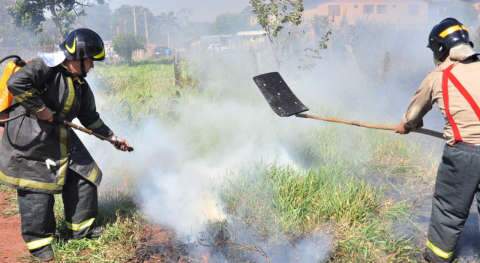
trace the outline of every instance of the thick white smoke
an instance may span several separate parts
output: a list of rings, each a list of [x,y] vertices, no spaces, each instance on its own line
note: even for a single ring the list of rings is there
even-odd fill
[[[436,20],[428,24],[405,28],[371,27],[361,28],[354,32],[356,41],[349,42],[342,32],[334,31],[327,50],[322,51],[322,59],[313,60],[314,66],[305,71],[303,49],[316,43],[309,40],[289,38],[298,52],[282,57],[280,67],[266,50],[256,50],[257,56],[251,56],[252,50],[230,50],[220,53],[213,53],[202,50],[189,53],[186,59],[197,68],[195,77],[200,80],[200,89],[212,96],[187,99],[175,107],[179,120],[173,124],[147,115],[135,128],[125,123],[115,122],[116,114],[109,114],[111,105],[105,105],[100,96],[97,96],[104,118],[118,134],[127,137],[136,148],[134,154],[117,153],[108,145],[102,144],[91,138],[85,138],[105,173],[105,186],[114,185],[129,188],[121,182],[126,177],[137,189],[128,189],[135,193],[140,207],[150,221],[172,227],[180,236],[188,237],[195,236],[204,229],[205,223],[227,219],[218,195],[218,189],[224,179],[246,165],[257,162],[284,164],[300,166],[288,151],[285,142],[294,140],[302,135],[304,131],[323,124],[312,121],[296,119],[281,119],[272,112],[251,79],[256,74],[279,70],[298,97],[317,113],[352,119],[393,124],[400,120],[410,97],[422,79],[433,66],[430,51],[425,48],[428,31]],[[297,244],[293,254],[303,257],[299,262],[315,262],[326,259],[329,249],[319,250],[319,245],[329,248],[332,242],[329,234],[319,234]],[[427,126],[438,128],[443,122],[439,114],[426,122]]]

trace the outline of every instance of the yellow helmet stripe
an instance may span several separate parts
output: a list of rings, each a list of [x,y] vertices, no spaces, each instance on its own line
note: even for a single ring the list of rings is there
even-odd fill
[[[74,54],[76,50],[76,40],[75,38],[71,47],[68,46],[68,44],[65,44],[65,46],[67,50],[70,54]]]
[[[457,31],[464,30],[468,32],[467,28],[463,25],[455,25],[446,29],[439,34],[440,37],[443,38],[444,38],[453,33]]]
[[[98,54],[93,57],[95,59],[101,59],[105,57],[105,51],[103,48],[102,51]]]

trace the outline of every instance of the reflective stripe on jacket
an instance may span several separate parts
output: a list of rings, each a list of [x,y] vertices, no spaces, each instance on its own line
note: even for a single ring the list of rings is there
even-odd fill
[[[34,116],[36,111],[46,106],[70,122],[77,117],[83,125],[92,129],[97,133],[108,136],[114,133],[104,124],[96,110],[94,96],[87,82],[83,79],[71,75],[61,66],[50,68],[40,58],[31,62],[9,79],[9,88],[14,96],[14,102],[21,104],[10,113],[13,116],[27,114],[6,124],[5,131],[0,144],[0,181],[17,188],[50,193],[60,192],[64,183],[67,170],[71,169],[96,185],[100,183],[102,174],[96,163],[75,133],[70,129],[60,125],[55,125],[37,120]]]

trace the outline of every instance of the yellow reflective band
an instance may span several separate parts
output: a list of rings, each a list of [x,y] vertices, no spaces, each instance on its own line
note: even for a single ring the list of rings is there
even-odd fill
[[[103,126],[104,124],[104,123],[99,117],[99,119],[86,127],[89,129],[97,129]]]
[[[463,25],[455,25],[446,29],[439,34],[440,37],[443,38],[444,38],[453,33],[457,31],[463,30],[468,31],[466,27]]]
[[[95,184],[100,171],[99,170],[98,166],[96,165],[94,165],[94,166],[87,177],[87,181],[88,180],[93,183]]]
[[[93,57],[95,59],[101,59],[105,57],[105,51],[103,48],[102,51],[98,54]]]
[[[16,96],[14,96],[15,101],[20,103],[21,102],[22,102],[28,99],[33,97],[36,93],[35,91],[26,91],[21,94]]]
[[[95,183],[99,174],[99,169],[97,165],[94,165],[94,166],[87,177],[87,179],[93,183]]]
[[[75,231],[79,231],[84,230],[84,229],[89,227],[94,223],[95,219],[96,218],[92,218],[85,221],[78,224],[77,224],[66,222],[67,227],[72,230]]]
[[[76,50],[76,39],[74,39],[72,47],[69,47],[65,42],[65,46],[67,50],[70,54],[74,54]]]
[[[63,126],[58,126],[59,131],[60,153],[60,162],[59,166],[60,166],[57,172],[57,184],[62,185],[64,185],[67,172],[68,168],[68,132],[69,132],[67,128]]]
[[[58,185],[62,185],[62,187],[65,183],[65,178],[67,173],[68,167],[68,157],[64,157],[66,158],[60,160],[60,167],[57,172],[57,178],[56,180]]]
[[[39,182],[31,180],[12,177],[6,175],[2,172],[0,170],[0,181],[2,181],[8,184],[16,186],[23,188],[34,189],[52,191],[58,191],[62,189],[62,186],[54,183],[49,183]]]
[[[444,259],[448,259],[453,256],[453,252],[446,252],[442,250],[436,246],[428,240],[427,241],[426,246],[436,255]]]
[[[71,77],[67,77],[68,93],[67,99],[66,99],[64,107],[62,111],[62,113],[66,115],[67,114],[69,113],[72,107],[75,97],[75,90],[72,78]]]
[[[49,237],[47,238],[41,239],[33,241],[26,243],[27,247],[29,250],[33,250],[44,247],[51,244],[53,241],[53,237]]]

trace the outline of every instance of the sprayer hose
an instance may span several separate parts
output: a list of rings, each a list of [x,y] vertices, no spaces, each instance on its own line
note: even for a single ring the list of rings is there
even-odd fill
[[[0,119],[0,123],[6,123],[11,121],[22,117],[26,115],[26,113],[24,113],[11,117],[4,119]]]
[[[15,55],[9,55],[11,56],[4,57],[4,58],[0,60],[0,64],[1,64],[7,60],[9,59],[16,58],[18,60],[23,60],[19,57],[21,56]]]

